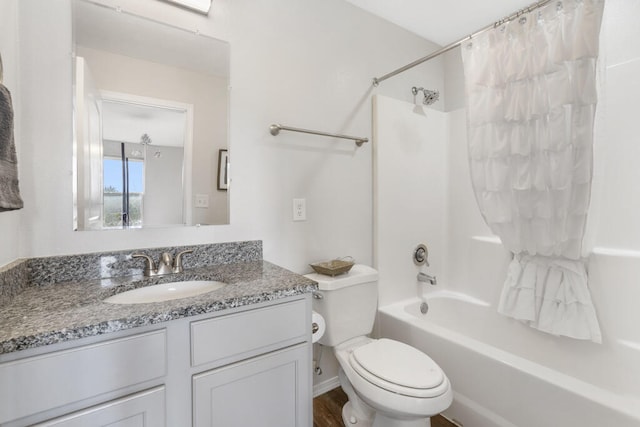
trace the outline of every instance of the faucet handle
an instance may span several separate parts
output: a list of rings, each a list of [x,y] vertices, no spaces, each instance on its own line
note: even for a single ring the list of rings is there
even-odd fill
[[[146,260],[144,274],[145,276],[149,276],[155,273],[156,267],[155,268],[155,263],[151,257],[145,254],[139,253],[134,253],[130,256],[133,258],[145,258]]]
[[[158,267],[156,273],[159,275],[169,274],[172,273],[172,268],[173,258],[171,253],[167,252],[163,252],[160,257],[160,259],[158,263]]]
[[[160,256],[159,262],[159,266],[163,264],[170,266],[172,265],[172,254],[168,252],[163,252]]]
[[[174,273],[178,273],[183,271],[182,260],[182,256],[193,252],[193,250],[189,249],[190,250],[185,250],[178,253],[175,257],[173,265],[173,271]]]
[[[413,258],[416,265],[423,265],[429,266],[428,257],[428,250],[425,244],[419,244],[415,249],[413,254]]]

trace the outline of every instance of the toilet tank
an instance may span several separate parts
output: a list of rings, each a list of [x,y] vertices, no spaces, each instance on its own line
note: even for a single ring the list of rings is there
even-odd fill
[[[319,343],[331,347],[353,338],[371,333],[373,326],[377,309],[377,290],[378,272],[373,268],[363,265],[355,264],[348,273],[333,277],[314,273],[305,276],[319,283],[318,284],[319,290],[313,300],[313,309],[324,317],[326,324],[326,330]]]

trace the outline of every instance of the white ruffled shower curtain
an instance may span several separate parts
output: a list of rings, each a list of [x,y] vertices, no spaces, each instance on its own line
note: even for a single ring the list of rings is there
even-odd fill
[[[500,313],[526,322],[532,327],[552,334],[601,342],[601,333],[587,284],[588,280],[583,242],[592,180],[593,125],[597,101],[596,84],[596,68],[599,36],[604,0],[562,0],[548,5],[481,34],[462,46],[466,85],[469,161],[473,188],[482,215],[491,229],[514,255],[507,274],[498,309]]]

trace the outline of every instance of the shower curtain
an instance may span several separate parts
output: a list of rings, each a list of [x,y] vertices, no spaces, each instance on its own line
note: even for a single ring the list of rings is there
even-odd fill
[[[601,342],[601,333],[587,284],[586,251],[583,243],[592,179],[592,154],[594,117],[597,102],[596,79],[599,34],[604,0],[563,0],[556,1],[483,33],[462,45],[466,92],[469,161],[473,188],[479,208],[487,224],[515,256],[509,266],[498,309],[500,313],[523,321],[535,328],[552,334]]]

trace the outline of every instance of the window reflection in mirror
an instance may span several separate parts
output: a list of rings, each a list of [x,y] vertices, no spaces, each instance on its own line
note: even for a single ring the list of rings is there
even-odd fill
[[[185,194],[187,188],[191,187],[190,176],[183,177],[184,156],[192,152],[192,126],[193,106],[167,101],[102,91],[101,95],[102,105],[102,144],[103,168],[102,172],[103,190],[102,228],[151,227],[183,224],[187,208]]]
[[[73,0],[75,66],[74,71],[74,227],[78,230],[224,224],[229,223],[228,192],[217,187],[219,151],[228,149],[229,44],[82,0]]]

